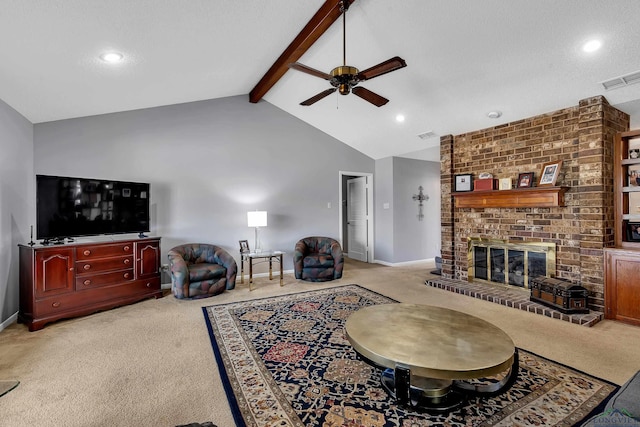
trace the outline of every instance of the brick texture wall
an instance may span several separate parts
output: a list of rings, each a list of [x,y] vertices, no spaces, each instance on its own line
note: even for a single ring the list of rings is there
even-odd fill
[[[604,97],[599,96],[582,100],[576,106],[490,128],[454,136],[448,135],[441,138],[442,238],[443,277],[468,280],[468,237],[476,237],[533,242],[556,242],[557,258],[556,276],[586,287],[590,292],[590,308],[603,312],[604,302],[604,273],[603,248],[614,245],[613,172],[613,142],[615,133],[628,130],[630,116],[610,106]],[[511,178],[515,181],[519,173],[534,172],[536,182],[543,164],[557,159],[564,161],[556,185],[570,187],[565,196],[565,206],[549,208],[455,208],[452,195],[455,174],[472,173],[476,177],[483,172],[491,172],[495,178]]]

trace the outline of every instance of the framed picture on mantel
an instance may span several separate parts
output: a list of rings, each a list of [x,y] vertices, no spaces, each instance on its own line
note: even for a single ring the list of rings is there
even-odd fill
[[[465,192],[472,191],[473,187],[473,179],[472,174],[461,174],[455,175],[454,188],[454,192]]]
[[[559,175],[562,163],[562,159],[557,161],[554,161],[543,164],[539,179],[538,186],[554,186]]]
[[[518,176],[517,188],[528,188],[533,186],[534,177],[534,173],[532,172],[527,172],[525,173],[520,173]]]

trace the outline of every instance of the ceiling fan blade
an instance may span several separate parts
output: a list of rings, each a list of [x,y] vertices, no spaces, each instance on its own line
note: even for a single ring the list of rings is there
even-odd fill
[[[369,68],[358,73],[357,76],[360,81],[368,80],[404,67],[406,67],[406,62],[400,57],[396,56],[388,60]]]
[[[355,95],[379,107],[384,105],[389,102],[389,100],[365,88],[361,87],[355,87],[350,91]]]
[[[309,106],[329,95],[336,91],[338,89],[334,88],[332,88],[324,91],[300,103],[300,105],[307,106]]]
[[[309,74],[318,77],[322,78],[326,80],[331,80],[332,76],[328,74],[323,72],[307,66],[303,64],[297,62],[295,63],[289,63],[289,68]]]

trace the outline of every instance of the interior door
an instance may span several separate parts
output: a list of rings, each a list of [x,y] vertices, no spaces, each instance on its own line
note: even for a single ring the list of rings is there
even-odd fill
[[[368,262],[368,214],[367,210],[368,192],[367,177],[359,177],[347,180],[347,216],[348,238],[348,254],[349,258],[358,260]]]

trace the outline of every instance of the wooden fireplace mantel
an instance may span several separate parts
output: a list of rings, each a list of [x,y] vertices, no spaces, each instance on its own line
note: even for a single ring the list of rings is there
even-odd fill
[[[521,188],[507,190],[488,190],[464,192],[456,192],[452,193],[455,200],[455,208],[498,208],[521,207],[555,207],[564,206],[564,194],[570,187],[548,186],[550,187],[543,187]]]

